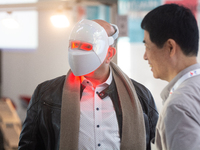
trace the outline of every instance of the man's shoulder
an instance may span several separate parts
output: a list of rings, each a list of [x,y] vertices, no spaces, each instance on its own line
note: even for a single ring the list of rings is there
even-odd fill
[[[153,111],[151,112],[156,112],[157,115],[157,110],[154,99],[150,91],[142,84],[132,79],[131,80],[134,86],[138,97],[143,109],[143,111],[147,113],[149,110],[149,112]]]
[[[170,101],[171,103],[169,104],[179,104],[184,105],[184,103],[187,107],[187,103],[193,103],[198,101],[200,105],[200,76],[200,75],[198,76],[197,76],[190,78],[182,83],[174,92],[171,96],[171,101]]]
[[[132,82],[138,95],[142,96],[143,97],[145,95],[149,97],[150,95],[151,97],[151,94],[147,87],[146,87],[142,84],[132,79],[131,80]]]
[[[191,111],[196,111],[196,110],[200,113],[199,109],[200,103],[200,76],[195,78],[199,80],[194,80],[195,77],[193,77],[192,81],[191,79],[187,81],[186,81],[178,87],[170,97],[168,101],[167,106],[169,108],[174,107],[178,107],[178,108],[186,111],[190,110]]]
[[[49,84],[59,82],[65,80],[66,76],[67,75],[61,75],[63,76],[59,76],[45,81],[40,83],[41,84]]]
[[[193,116],[195,113],[195,116],[199,116],[200,114],[200,91],[200,76],[195,76],[197,77],[193,77],[183,82],[174,92],[169,98],[166,102],[165,106],[164,107],[167,114],[171,112],[172,110],[179,113],[181,112],[185,114],[190,114],[187,116]],[[195,118],[194,116],[193,118]],[[199,120],[199,117],[198,118]]]
[[[57,87],[60,85],[62,86],[64,83],[66,76],[67,75],[63,75],[49,80],[47,80],[39,84],[37,87],[38,88],[42,91],[40,92],[44,91],[43,92],[47,90],[52,88]]]

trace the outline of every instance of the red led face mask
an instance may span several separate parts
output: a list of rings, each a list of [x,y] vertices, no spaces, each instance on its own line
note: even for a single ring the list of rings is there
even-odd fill
[[[71,49],[79,49],[87,51],[89,51],[93,49],[93,45],[89,43],[78,41],[71,41],[70,44]]]

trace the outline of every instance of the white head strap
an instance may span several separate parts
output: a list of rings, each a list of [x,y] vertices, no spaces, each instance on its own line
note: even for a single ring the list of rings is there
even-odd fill
[[[108,37],[109,42],[109,46],[110,44],[111,46],[118,37],[119,32],[118,28],[115,24],[111,24],[115,30],[115,32],[112,36]]]
[[[117,26],[118,25],[112,24],[111,24],[115,30],[115,32],[112,36],[115,41],[118,37],[119,31],[119,30]]]

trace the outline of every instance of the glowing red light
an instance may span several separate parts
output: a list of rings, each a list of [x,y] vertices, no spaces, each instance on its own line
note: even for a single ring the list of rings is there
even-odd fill
[[[93,47],[92,44],[86,43],[82,43],[80,47],[80,49],[88,51],[92,50]]]
[[[93,49],[93,45],[89,43],[78,41],[71,41],[71,49],[80,49],[84,50],[89,51]]]
[[[72,49],[79,48],[79,46],[81,42],[79,41],[72,41],[71,43],[71,47]]]

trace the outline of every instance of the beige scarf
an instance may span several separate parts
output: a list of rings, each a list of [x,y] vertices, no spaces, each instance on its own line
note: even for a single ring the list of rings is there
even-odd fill
[[[142,108],[139,101],[134,87],[131,81],[127,75],[115,64],[111,61],[111,67],[116,85],[122,109],[122,137],[121,141],[120,150],[146,150],[146,142],[145,127]],[[60,150],[77,150],[78,148],[79,125],[80,117],[80,77],[74,76],[70,69],[67,75],[65,83],[63,89],[62,102],[61,117],[60,140]]]

